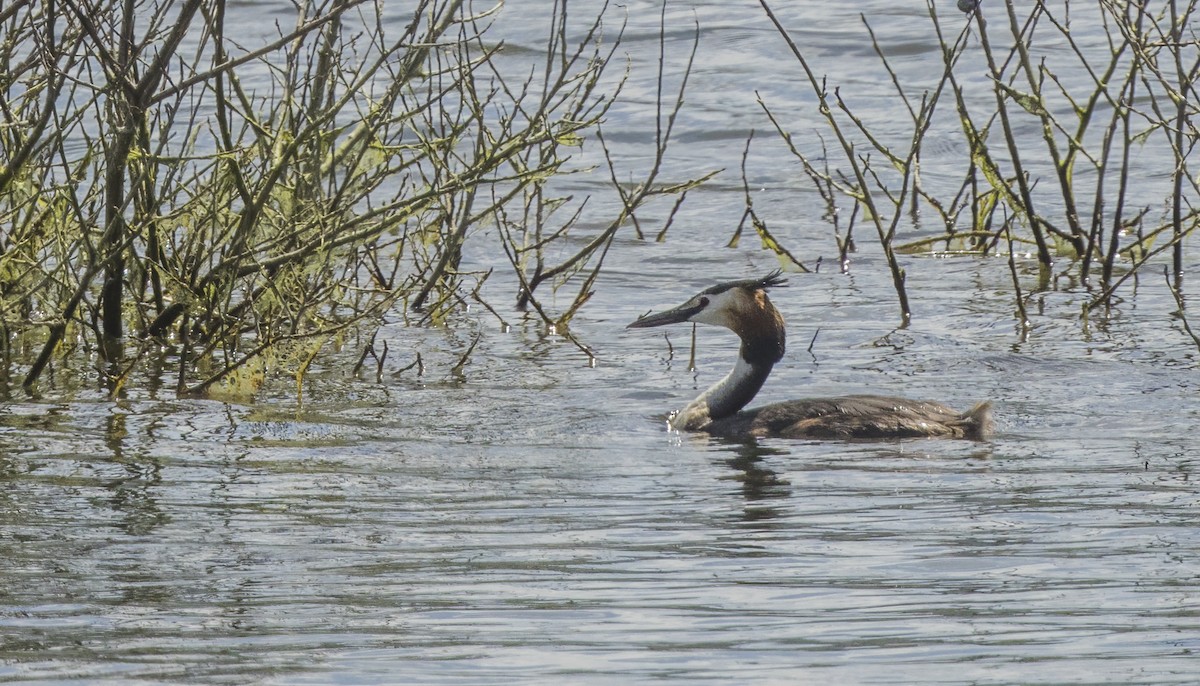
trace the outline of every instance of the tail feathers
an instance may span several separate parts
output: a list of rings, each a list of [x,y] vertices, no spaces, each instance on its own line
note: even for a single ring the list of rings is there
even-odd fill
[[[983,401],[975,405],[969,410],[961,414],[959,419],[961,427],[964,433],[964,437],[976,440],[982,440],[988,437],[993,430],[992,411],[992,401]]]

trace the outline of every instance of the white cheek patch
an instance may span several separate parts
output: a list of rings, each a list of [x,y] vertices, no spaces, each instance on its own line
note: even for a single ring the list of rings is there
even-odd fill
[[[709,300],[708,306],[689,319],[694,322],[731,328],[734,321],[732,314],[737,305],[737,289],[730,289],[720,293],[706,296]]]

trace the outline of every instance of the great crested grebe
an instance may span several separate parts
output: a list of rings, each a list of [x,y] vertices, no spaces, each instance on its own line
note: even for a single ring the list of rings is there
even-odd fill
[[[682,322],[692,322],[722,326],[735,332],[741,339],[740,354],[732,371],[671,418],[671,426],[678,430],[705,432],[715,436],[740,439],[759,437],[810,438],[868,438],[939,437],[983,439],[991,429],[990,402],[982,402],[961,413],[938,403],[875,395],[862,395],[791,400],[742,411],[761,388],[775,364],[783,357],[785,349],[785,326],[782,316],[769,300],[766,289],[787,283],[778,270],[763,278],[733,281],[712,286],[674,309],[642,316],[626,328],[647,328]]]

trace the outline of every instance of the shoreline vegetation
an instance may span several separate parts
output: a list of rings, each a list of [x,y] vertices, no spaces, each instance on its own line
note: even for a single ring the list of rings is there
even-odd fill
[[[855,109],[852,96],[820,77],[767,0],[758,2],[785,43],[818,103],[817,109],[834,141],[813,154],[799,149],[786,122],[760,97],[757,101],[780,138],[798,160],[826,204],[825,216],[834,229],[841,268],[846,271],[860,223],[873,229],[889,266],[903,323],[910,319],[905,273],[895,255],[929,253],[1007,256],[1022,337],[1031,327],[1014,254],[1031,252],[1040,268],[1034,290],[1045,290],[1053,279],[1070,275],[1093,294],[1081,315],[1111,306],[1119,291],[1157,256],[1169,253],[1168,283],[1183,315],[1184,240],[1200,223],[1200,178],[1189,163],[1199,135],[1193,120],[1200,109],[1200,41],[1189,23],[1197,14],[1196,1],[1147,3],[1098,0],[1074,11],[1103,26],[1106,50],[1090,50],[1072,37],[1071,26],[1078,18],[1067,3],[959,0],[956,12],[926,0],[930,28],[941,50],[941,74],[919,90],[902,82],[868,16],[859,15],[884,80],[893,86],[895,107],[874,110],[908,117],[909,136],[889,141],[878,131],[887,127]],[[934,191],[921,177],[923,146],[933,127],[957,131],[969,154],[957,183],[944,192]],[[1146,144],[1163,146],[1174,161],[1160,198],[1148,198],[1133,191],[1131,160]],[[921,224],[939,226],[941,234],[901,243],[898,227]],[[969,97],[984,64],[988,98]]]
[[[488,34],[498,4],[478,14],[463,0],[417,0],[399,31],[379,2],[328,0],[299,6],[292,26],[279,26],[277,39],[263,46],[244,48],[228,37],[224,0],[132,0],[104,3],[20,1],[0,9],[1,54],[10,69],[3,79],[0,131],[0,311],[7,376],[32,389],[55,361],[81,354],[95,359],[105,387],[115,396],[141,362],[168,349],[179,396],[206,396],[220,383],[251,395],[268,367],[296,375],[298,387],[313,360],[353,331],[375,327],[386,313],[398,312],[412,324],[442,323],[454,309],[475,301],[504,321],[479,292],[489,275],[458,271],[464,245],[478,226],[489,226],[520,285],[515,301],[574,342],[567,325],[586,300],[614,237],[646,203],[664,196],[680,196],[704,178],[663,184],[657,178],[682,96],[661,109],[656,163],[634,184],[612,182],[622,209],[595,230],[577,226],[584,202],[551,196],[546,182],[574,171],[565,165],[586,136],[603,142],[603,118],[619,91],[598,88],[621,46],[623,27],[605,6],[581,27],[564,0],[555,2],[541,58],[517,80],[499,70],[496,57],[506,46]],[[561,312],[542,304],[541,294],[568,283],[577,293]],[[584,244],[556,259],[568,236]]]
[[[85,359],[114,398],[149,365],[183,397],[252,396],[270,376],[295,377],[298,396],[314,362],[349,342],[360,346],[354,371],[383,366],[389,350],[370,335],[388,315],[412,325],[454,325],[454,313],[475,304],[505,327],[512,307],[594,356],[570,330],[571,319],[585,306],[618,234],[662,242],[686,196],[719,171],[679,179],[666,173],[667,154],[701,36],[696,25],[682,73],[666,73],[667,3],[660,6],[655,145],[648,168],[632,172],[616,161],[605,138],[605,115],[621,94],[623,11],[606,5],[583,18],[555,0],[541,52],[519,78],[500,66],[504,36],[492,35],[499,4],[482,9],[462,0],[415,0],[398,22],[379,2],[326,0],[306,4],[264,45],[242,46],[230,34],[224,0],[124,0],[114,3],[27,0],[0,6],[0,54],[9,68],[0,78],[0,323],[3,394],[54,387],[54,366]],[[1195,3],[1135,4],[1097,0],[1110,55],[1091,55],[1071,37],[1069,12],[1038,2],[1019,11],[1011,0],[971,5],[950,17],[926,3],[944,67],[932,84],[902,84],[867,16],[863,28],[911,130],[907,140],[889,140],[810,62],[768,0],[759,2],[816,99],[816,112],[778,114],[762,96],[757,105],[824,199],[842,270],[848,270],[859,224],[869,224],[887,261],[904,324],[911,317],[900,255],[933,253],[1007,256],[1022,335],[1030,330],[1025,299],[1068,272],[1093,294],[1083,314],[1110,306],[1128,281],[1169,253],[1169,284],[1180,306],[1184,240],[1197,226],[1197,178],[1190,166],[1200,53],[1189,25]],[[922,142],[949,117],[970,150],[959,183],[948,191],[922,179]],[[1176,162],[1165,201],[1132,196],[1130,158],[1147,143],[1168,146]],[[466,247],[504,255],[502,282],[516,284],[511,305],[486,301],[481,292],[492,274],[460,269]],[[754,210],[747,182],[745,214],[729,244],[736,246],[747,226],[793,270],[809,269]],[[611,181],[606,201],[557,194],[554,179],[583,171]],[[1056,61],[1040,52],[1043,37],[1067,44],[1071,70],[1084,72],[1094,87],[1077,93],[1064,87]],[[969,54],[987,68],[992,107],[972,99],[962,57]],[[792,131],[820,117],[832,139],[811,150]],[[1041,267],[1036,285],[1021,284],[1016,256],[1028,251]],[[584,145],[599,148],[600,169],[572,167],[572,155]],[[915,224],[941,226],[937,235],[902,242],[900,231]],[[638,217],[650,205],[665,219],[653,227]],[[475,351],[476,337],[449,372],[457,374]],[[570,295],[552,308],[543,296],[559,289]]]

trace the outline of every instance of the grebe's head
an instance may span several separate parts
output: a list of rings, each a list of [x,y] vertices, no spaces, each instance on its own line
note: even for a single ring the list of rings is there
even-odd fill
[[[762,278],[725,282],[706,289],[678,307],[657,313],[649,313],[629,324],[626,328],[648,328],[683,322],[693,322],[721,326],[736,332],[744,343],[753,347],[763,361],[776,362],[782,357],[784,349],[784,322],[778,311],[771,303],[766,293],[768,288],[785,285],[786,281],[777,270]]]
[[[731,281],[715,285],[702,291],[680,306],[657,313],[649,313],[628,324],[626,328],[648,328],[683,322],[694,322],[722,326],[737,332],[751,320],[766,317],[775,311],[766,295],[766,290],[771,287],[782,286],[787,282],[777,270],[762,278]]]

